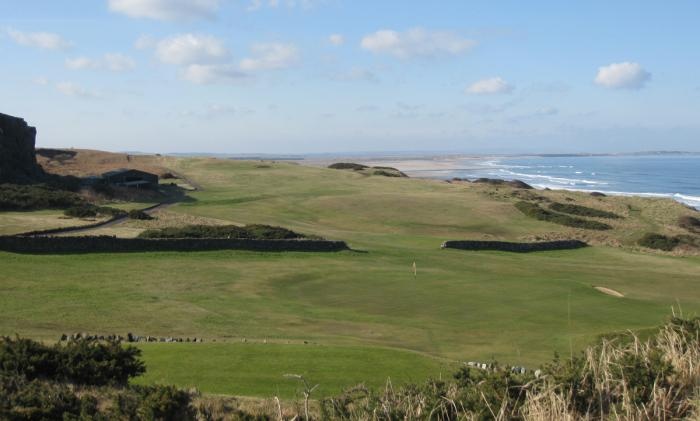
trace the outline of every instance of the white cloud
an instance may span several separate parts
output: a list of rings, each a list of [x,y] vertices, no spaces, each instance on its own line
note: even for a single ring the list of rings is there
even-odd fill
[[[211,63],[221,61],[227,58],[230,54],[223,41],[215,37],[211,36],[192,34],[182,34],[159,41],[155,45],[156,52],[155,53],[157,58],[164,63],[181,65]]]
[[[203,18],[212,18],[216,13],[219,8],[221,0],[109,0],[109,7],[111,11],[124,14],[130,17],[137,18],[148,18],[160,20],[189,20]]]
[[[265,44],[254,44],[251,49],[253,57],[241,60],[240,64],[240,68],[245,71],[265,70],[286,68],[296,64],[299,60],[299,52],[297,47],[293,44],[271,43]]]
[[[622,62],[620,63],[615,63],[605,66],[599,68],[595,79],[595,83],[606,88],[619,89],[641,89],[647,81],[651,79],[651,73],[647,72],[639,63],[629,62]]]
[[[99,93],[85,89],[78,85],[74,83],[70,82],[60,82],[56,84],[56,89],[61,93],[67,96],[80,98],[91,99],[100,98],[101,96]]]
[[[514,88],[513,86],[500,77],[493,77],[477,81],[469,86],[466,91],[471,94],[484,95],[504,94],[511,93]]]
[[[97,70],[107,70],[115,72],[122,72],[132,70],[136,65],[133,59],[125,55],[117,53],[108,53],[101,57],[93,59],[85,57],[79,57],[66,60],[66,67],[76,70],[88,69]]]
[[[459,55],[467,52],[476,45],[475,41],[461,37],[451,32],[441,31],[429,31],[422,28],[414,28],[404,32],[384,29],[365,36],[360,43],[362,48],[376,54],[388,54],[398,58],[425,57],[432,57],[442,55]]]
[[[344,36],[340,34],[333,34],[329,36],[328,40],[331,44],[335,46],[339,46],[344,44],[345,40]]]
[[[72,43],[68,42],[59,35],[54,33],[42,32],[24,32],[8,28],[7,33],[11,39],[19,45],[48,50],[65,50],[71,47]]]
[[[239,70],[236,65],[222,64],[216,64],[212,65],[202,64],[191,64],[184,69],[182,75],[184,79],[196,84],[206,84],[232,82],[246,78],[248,76]]]

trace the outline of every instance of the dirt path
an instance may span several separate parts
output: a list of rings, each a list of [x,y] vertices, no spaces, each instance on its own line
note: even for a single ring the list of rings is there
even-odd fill
[[[613,289],[608,288],[600,286],[595,286],[594,288],[600,292],[604,293],[605,294],[621,298],[625,297],[623,296],[625,295]]]

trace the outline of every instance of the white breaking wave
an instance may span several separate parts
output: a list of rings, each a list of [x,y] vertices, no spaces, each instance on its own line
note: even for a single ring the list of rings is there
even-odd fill
[[[676,193],[637,192],[624,192],[616,191],[596,190],[577,188],[563,188],[563,190],[582,192],[590,193],[595,192],[601,192],[612,196],[643,197],[672,199],[700,210],[700,196],[693,196]],[[547,188],[552,189],[562,189],[562,187],[558,185],[548,184],[532,184],[534,188],[543,189]]]

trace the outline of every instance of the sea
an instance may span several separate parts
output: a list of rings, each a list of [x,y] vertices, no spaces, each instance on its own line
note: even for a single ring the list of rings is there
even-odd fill
[[[628,195],[670,198],[700,210],[700,154],[684,154],[678,155],[655,154],[651,155],[557,156],[462,157],[438,158],[407,162],[403,165],[398,161],[394,164],[411,176],[450,179],[455,177],[472,179],[482,177],[508,179],[519,179],[537,188],[561,189],[591,192],[595,191],[613,195]]]

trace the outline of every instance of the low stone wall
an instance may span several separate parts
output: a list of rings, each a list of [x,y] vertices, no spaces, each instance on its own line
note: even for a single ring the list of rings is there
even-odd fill
[[[493,241],[447,241],[442,244],[442,248],[446,248],[477,251],[480,250],[489,250],[515,252],[531,252],[540,251],[563,250],[583,248],[589,246],[585,242],[574,240],[564,240],[560,241],[539,242],[531,243],[524,243]]]
[[[0,236],[0,250],[9,252],[39,254],[90,253],[138,252],[159,251],[179,251],[183,252],[221,250],[241,250],[275,252],[293,251],[308,252],[335,252],[349,249],[344,241],[312,240],[263,240],[241,239],[156,239],[122,238],[106,236],[52,237]]]

